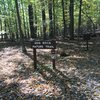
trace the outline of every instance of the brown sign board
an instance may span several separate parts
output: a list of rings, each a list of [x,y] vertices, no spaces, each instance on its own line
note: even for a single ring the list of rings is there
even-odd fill
[[[34,62],[34,69],[37,69],[37,60],[36,49],[52,49],[51,53],[54,54],[55,54],[56,45],[56,41],[54,40],[38,40],[30,39],[31,45],[32,49],[33,48]],[[55,70],[55,59],[52,60],[53,67]]]
[[[33,43],[31,44],[33,49],[56,49],[56,41],[54,40],[34,40],[30,43]]]

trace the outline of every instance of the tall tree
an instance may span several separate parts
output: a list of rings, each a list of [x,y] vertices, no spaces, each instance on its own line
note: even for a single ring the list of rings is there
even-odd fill
[[[24,4],[22,0],[21,1],[22,9],[22,13],[23,17],[22,15],[23,19],[23,24],[24,28],[23,29],[25,39],[27,37],[26,32],[26,27],[25,20],[25,16],[24,12],[25,12],[24,8]]]
[[[53,33],[53,17],[52,19],[53,15],[52,9],[53,10],[52,0],[48,0],[48,4],[49,16],[49,34],[50,38],[53,38],[54,34]]]
[[[63,18],[63,30],[64,28],[63,33],[63,38],[65,38],[66,31],[66,27],[65,14],[65,9],[64,0],[62,0],[62,6]]]
[[[78,25],[78,42],[79,40],[80,31],[81,25],[81,18],[82,6],[82,0],[80,0],[79,12]]]
[[[17,16],[18,23],[20,35],[20,39],[22,47],[22,50],[25,54],[27,52],[25,46],[24,41],[23,30],[22,32],[21,21],[19,12],[18,5],[18,0],[15,0],[15,4]]]
[[[30,28],[31,38],[36,38],[35,28],[34,27],[34,23],[33,12],[33,8],[32,4],[29,4],[28,7],[29,19]]]
[[[70,5],[69,9],[70,15],[70,39],[73,40],[74,38],[74,0],[70,0]]]
[[[45,41],[46,37],[46,21],[45,8],[45,2],[44,4],[45,1],[44,0],[40,0],[41,2],[42,8],[41,6],[42,10],[42,19],[43,31],[43,38]]]
[[[7,7],[8,11],[8,17],[9,15],[8,20],[8,28],[10,36],[10,40],[14,40],[12,38],[12,19],[11,12],[12,14],[11,9],[13,8],[10,7],[11,3],[9,0],[7,0],[7,5],[8,9]]]
[[[55,31],[55,0],[53,0],[53,29],[54,39],[56,34]]]
[[[35,29],[34,30],[36,34],[37,32],[37,14],[36,9],[36,5],[34,5],[34,17],[35,15],[34,20],[34,25],[35,23],[34,27]]]

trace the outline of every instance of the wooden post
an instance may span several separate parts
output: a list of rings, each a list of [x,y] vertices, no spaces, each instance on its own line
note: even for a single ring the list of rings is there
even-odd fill
[[[55,49],[52,49],[51,51],[52,57],[52,61],[53,69],[56,69],[55,64]]]
[[[56,69],[55,64],[55,59],[52,59],[53,70],[54,69]]]
[[[34,68],[36,71],[37,67],[37,60],[36,53],[36,49],[33,49],[34,59],[33,57],[34,61]]]
[[[88,40],[86,40],[87,49],[88,51]]]

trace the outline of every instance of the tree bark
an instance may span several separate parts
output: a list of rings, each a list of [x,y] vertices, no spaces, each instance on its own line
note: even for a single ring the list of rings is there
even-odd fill
[[[55,31],[55,2],[54,1],[56,0],[53,0],[53,29],[54,39],[56,34]]]
[[[69,7],[70,13],[70,39],[73,40],[74,40],[74,0],[70,0],[70,9]]]
[[[78,42],[79,40],[80,33],[81,23],[81,18],[82,6],[82,0],[80,0],[79,12],[78,25]]]
[[[26,29],[25,17],[24,12],[24,5],[22,0],[21,0],[22,10],[23,20],[24,32],[23,30],[24,34],[23,34],[25,38],[27,38]]]
[[[49,22],[50,20],[49,25],[49,30],[50,34],[49,32],[49,36],[52,40],[54,34],[53,33],[53,22],[52,15],[53,15],[52,11],[53,9],[52,4],[52,0],[49,0],[48,3],[49,16]]]
[[[65,36],[66,32],[66,23],[65,18],[65,14],[64,10],[65,10],[64,0],[62,0],[62,6],[63,18],[63,30],[64,28],[63,35],[63,39],[64,39],[66,35]]]
[[[15,0],[15,3],[17,16],[18,23],[20,35],[20,39],[22,47],[22,50],[25,54],[27,52],[25,47],[24,40],[23,32],[21,26],[21,21],[19,12],[18,5],[18,0]]]
[[[34,23],[33,12],[33,8],[31,3],[28,7],[29,19],[30,28],[31,38],[36,38],[36,34],[34,28]]]
[[[43,31],[43,38],[45,41],[46,37],[46,19],[45,10],[44,5],[45,7],[44,2],[44,0],[41,1],[42,5],[42,19]]]

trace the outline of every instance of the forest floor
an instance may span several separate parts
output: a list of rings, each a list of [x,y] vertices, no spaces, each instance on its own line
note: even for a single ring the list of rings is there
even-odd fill
[[[57,44],[57,49],[58,51],[62,49],[64,49],[67,54],[68,52],[68,56],[64,57],[60,57],[59,52],[56,52],[56,68],[57,69],[53,70],[52,66],[50,50],[46,49],[45,50],[41,50],[41,49],[37,50],[38,68],[38,70],[34,72],[33,60],[33,53],[32,49],[27,47],[27,54],[22,53],[21,51],[21,47],[17,46],[5,46],[0,48],[0,100],[100,100],[100,37],[97,37],[90,40],[89,45],[89,49],[90,50],[86,51],[85,42],[81,41],[83,42],[78,43],[74,41],[68,41],[64,42],[58,41]]]

